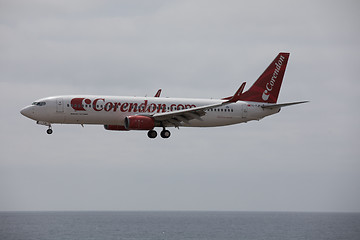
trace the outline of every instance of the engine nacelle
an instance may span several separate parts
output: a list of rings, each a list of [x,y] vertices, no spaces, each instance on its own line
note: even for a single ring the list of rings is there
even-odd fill
[[[153,129],[155,125],[154,120],[152,117],[144,116],[129,116],[125,118],[125,129],[130,130],[151,130]]]
[[[124,127],[125,126],[119,125],[104,125],[104,127],[106,130],[121,131],[127,131],[129,130]]]

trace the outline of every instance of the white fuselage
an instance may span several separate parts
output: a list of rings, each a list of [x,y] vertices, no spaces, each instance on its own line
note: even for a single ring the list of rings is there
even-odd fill
[[[223,100],[215,99],[196,99],[174,98],[144,97],[97,96],[87,95],[69,95],[67,96],[59,96],[40,99],[35,102],[21,111],[22,114],[34,120],[51,124],[89,124],[112,125],[118,125],[123,126],[125,117],[136,115],[142,115],[149,116],[157,113],[161,113],[209,105],[223,102]],[[267,104],[262,103],[238,101],[227,105],[206,110],[206,114],[199,119],[193,119],[189,121],[181,123],[181,126],[192,127],[209,127],[229,125],[254,120],[258,120],[266,116],[279,112],[280,108],[261,108]]]

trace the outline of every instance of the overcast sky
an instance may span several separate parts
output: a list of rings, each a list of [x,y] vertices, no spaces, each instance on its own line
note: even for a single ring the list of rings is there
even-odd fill
[[[358,1],[207,1],[203,0],[105,1],[52,1],[46,0],[10,1],[0,0],[0,98],[1,102],[0,135],[0,211],[17,210],[226,210],[249,211],[360,211],[360,132],[359,121],[360,79],[360,18]],[[143,131],[109,132],[98,126],[54,125],[52,135],[46,135],[46,128],[22,116],[18,111],[38,98],[56,95],[77,94],[97,94],[135,96],[153,95],[161,87],[165,97],[181,97],[220,98],[233,94],[244,80],[250,86],[280,51],[291,52],[278,102],[310,100],[311,103],[284,108],[280,113],[259,121],[218,128],[190,128],[170,129],[173,135],[167,140],[158,138],[151,141]]]

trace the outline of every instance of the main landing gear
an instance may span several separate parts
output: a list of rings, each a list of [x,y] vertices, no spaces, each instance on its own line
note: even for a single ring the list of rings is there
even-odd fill
[[[156,138],[157,136],[157,132],[154,130],[149,130],[148,133],[148,137],[151,138]]]
[[[161,137],[164,138],[169,138],[171,134],[169,130],[166,130],[164,127],[160,134]],[[151,138],[156,138],[157,136],[157,132],[154,130],[149,130],[148,133],[148,137]]]
[[[163,129],[165,130],[161,131],[161,132],[160,134],[162,138],[169,138],[171,134],[169,130]]]

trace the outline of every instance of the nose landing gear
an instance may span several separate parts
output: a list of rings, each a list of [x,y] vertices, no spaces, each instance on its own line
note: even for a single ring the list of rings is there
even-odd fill
[[[52,134],[53,132],[52,128],[50,123],[41,121],[37,121],[36,123],[40,125],[48,126],[48,128],[46,132],[48,133],[46,134]]]
[[[47,132],[46,130],[47,134],[52,134],[53,132],[53,131],[50,126],[48,130],[47,128]]]

